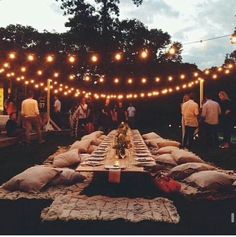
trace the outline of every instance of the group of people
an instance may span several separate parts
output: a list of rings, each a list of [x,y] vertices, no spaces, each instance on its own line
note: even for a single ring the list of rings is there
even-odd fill
[[[82,98],[81,101],[70,110],[70,116],[71,136],[77,137],[86,133],[90,133],[96,129],[103,130],[106,134],[112,129],[116,128],[121,122],[127,122],[133,129],[135,125],[136,109],[131,102],[128,107],[129,108],[125,108],[122,102],[120,101],[116,104],[112,105],[109,99],[107,99],[102,107],[98,110],[94,108],[94,104],[88,99]]]
[[[206,147],[210,148],[214,148],[218,147],[228,149],[230,146],[232,130],[234,126],[234,111],[232,103],[228,95],[225,91],[218,92],[219,102],[214,100],[212,94],[206,94],[201,108],[199,108],[198,104],[194,101],[193,94],[186,94],[183,98],[183,103],[181,104],[182,122],[182,146],[186,148],[191,148],[193,144],[194,136],[197,134],[199,134],[202,141]],[[218,132],[221,130],[223,134],[223,140],[222,144],[219,144],[219,139]]]
[[[42,131],[48,120],[47,109],[47,101],[45,95],[41,95],[38,100],[34,99],[34,93],[30,90],[26,99],[22,101],[20,110],[18,113],[17,107],[12,98],[10,97],[6,100],[5,104],[5,108],[6,112],[9,117],[5,127],[7,134],[7,136],[12,137],[17,137],[21,140],[25,140],[26,144],[31,142],[31,135],[32,129],[34,129],[38,137],[39,144],[44,142],[42,135]],[[53,106],[53,116],[60,121],[61,103],[56,95],[55,95]]]

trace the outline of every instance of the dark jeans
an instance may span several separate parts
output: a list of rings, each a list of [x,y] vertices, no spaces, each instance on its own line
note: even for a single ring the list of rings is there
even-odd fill
[[[128,117],[128,124],[132,130],[133,128],[134,130],[135,124],[135,118],[133,117]]]
[[[206,138],[206,145],[209,147],[218,147],[219,143],[218,136],[218,125],[212,125],[205,123],[204,126]]]
[[[185,126],[185,131],[183,143],[183,147],[191,148],[193,143],[193,139],[194,131],[195,131],[197,127],[195,127]]]
[[[230,143],[231,141],[231,135],[233,127],[233,122],[231,121],[226,121],[222,123],[223,137],[223,143]]]

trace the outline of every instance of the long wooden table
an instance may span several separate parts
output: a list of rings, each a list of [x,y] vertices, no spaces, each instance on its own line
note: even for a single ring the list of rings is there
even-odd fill
[[[112,148],[114,144],[112,141],[111,144],[106,155],[104,160],[102,162],[101,160],[101,165],[97,166],[84,165],[80,164],[76,169],[76,171],[83,172],[107,172],[112,169],[121,169],[121,172],[146,172],[144,168],[145,167],[141,167],[137,166],[137,162],[135,159],[135,144],[134,144],[132,139],[131,138],[132,147],[126,151],[126,157],[123,159],[119,159],[116,153],[115,149]],[[138,130],[132,130],[132,134],[135,134],[136,137],[140,135],[140,143],[142,143],[142,147],[146,147],[147,151],[148,149],[140,134]],[[118,162],[119,167],[114,166],[116,163],[116,166]],[[111,136],[111,139],[115,138]]]

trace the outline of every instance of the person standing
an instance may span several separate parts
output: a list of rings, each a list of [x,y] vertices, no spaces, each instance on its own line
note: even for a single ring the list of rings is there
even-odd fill
[[[185,130],[185,128],[183,115],[182,114],[181,121],[182,135],[182,145],[183,145]],[[184,95],[183,98],[183,100],[180,106],[181,112],[182,110],[182,105],[189,100],[189,96],[188,95]]]
[[[112,114],[110,104],[110,100],[108,99],[106,99],[105,103],[102,109],[101,110],[101,124],[103,129],[105,133],[107,133],[111,130],[112,126]]]
[[[127,109],[128,125],[129,123],[130,128],[132,128],[132,130],[135,126],[136,109],[133,105],[134,104],[130,103],[128,108]]]
[[[46,96],[43,94],[41,94],[38,100],[38,104],[40,113],[41,125],[42,128],[46,125],[48,117],[47,119],[47,105]]]
[[[126,122],[127,120],[127,112],[123,106],[123,103],[120,101],[119,100],[118,106],[116,110],[116,114],[118,125],[123,122]]]
[[[233,114],[233,109],[231,101],[228,95],[225,91],[220,91],[218,95],[219,95],[220,101],[221,113],[220,124],[223,131],[223,144],[219,146],[221,147],[219,148],[226,148],[226,149],[230,147],[231,137],[232,130],[234,125]]]
[[[18,126],[16,119],[17,119],[16,117],[16,113],[12,113],[9,118],[5,126],[5,128],[7,132],[7,136],[10,137],[16,137],[20,139],[23,138],[24,133],[23,129]]]
[[[36,131],[38,138],[39,143],[43,143],[45,141],[42,139],[42,135],[40,127],[40,117],[39,113],[38,104],[37,100],[33,99],[34,95],[32,91],[30,91],[29,94],[28,98],[22,101],[21,108],[21,114],[23,118],[24,127],[25,127],[26,142],[29,143],[30,143],[30,134],[33,127]]]
[[[10,96],[9,96],[5,103],[5,105],[4,105],[7,115],[9,115],[9,116],[13,114],[13,113],[17,113],[17,108],[15,103],[12,97]]]
[[[88,121],[87,122],[88,114],[88,105],[85,98],[82,98],[80,103],[75,113],[76,113],[77,120],[76,125],[76,136],[78,137],[79,134],[77,133],[80,133],[80,135],[83,135],[87,133],[87,128],[86,128]]]
[[[221,113],[220,105],[215,101],[213,100],[212,99],[211,95],[206,95],[206,102],[203,104],[201,116],[201,120],[202,120],[204,124],[203,128],[205,131],[206,141],[206,145],[209,147],[218,147],[219,143],[218,138],[218,133],[219,117]]]
[[[58,97],[59,96],[55,96],[54,99],[54,106],[53,104],[54,108],[54,120],[58,127],[61,127],[61,102]]]
[[[193,96],[194,95],[190,94],[186,96],[187,101],[182,105],[182,114],[184,121],[185,131],[183,143],[183,147],[190,148],[192,147],[194,132],[198,127],[198,121],[199,109],[198,104],[193,100]]]

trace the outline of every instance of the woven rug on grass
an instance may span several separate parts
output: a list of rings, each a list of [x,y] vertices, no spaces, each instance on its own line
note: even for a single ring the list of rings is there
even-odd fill
[[[85,172],[84,173],[80,173],[86,177],[86,179],[81,183],[79,183],[69,186],[60,185],[56,186],[49,187],[44,190],[39,191],[41,192],[31,193],[23,192],[19,191],[15,191],[11,192],[4,189],[0,186],[0,200],[7,200],[28,199],[35,199],[40,200],[44,199],[45,200],[50,199],[54,200],[57,197],[61,195],[69,195],[73,194],[78,195],[91,183],[93,177],[93,173]]]
[[[54,200],[50,207],[44,209],[41,213],[41,219],[44,221],[53,221],[57,220],[66,221],[95,221],[99,220],[104,221],[110,221],[114,220],[121,219],[132,222],[138,222],[146,220],[150,221],[171,223],[176,224],[179,222],[180,218],[176,208],[171,200],[164,198],[147,199],[141,198],[128,198],[124,197],[118,198],[114,198],[103,196],[94,196],[90,197],[83,195],[78,196],[74,195],[68,195],[64,196],[60,196]]]

